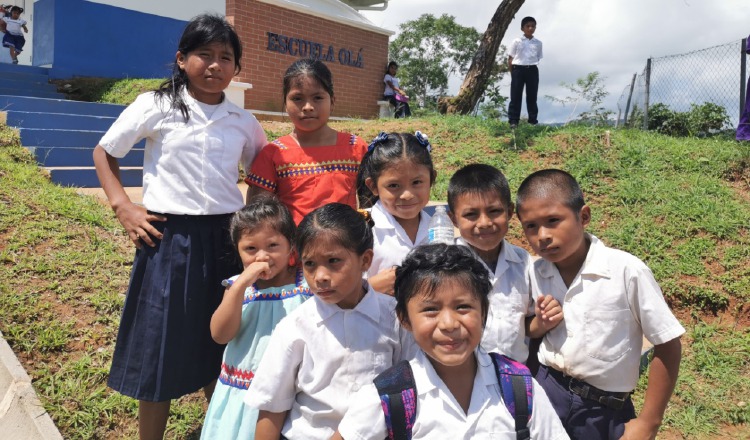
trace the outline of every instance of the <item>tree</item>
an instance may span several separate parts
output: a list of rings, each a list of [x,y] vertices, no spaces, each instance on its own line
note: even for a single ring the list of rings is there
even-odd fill
[[[431,14],[423,14],[419,18],[400,24],[400,34],[389,46],[390,59],[400,64],[399,75],[404,88],[408,90],[411,97],[421,103],[434,104],[439,96],[443,95],[447,90],[449,76],[457,74],[464,74],[471,58],[471,54],[476,50],[480,34],[473,27],[465,27],[456,23],[453,16],[446,14],[436,17]]]
[[[603,81],[607,78],[601,76],[597,70],[589,73],[585,76],[577,79],[575,83],[569,84],[561,81],[560,86],[567,89],[572,93],[569,96],[562,98],[546,95],[545,97],[550,100],[565,105],[572,104],[573,107],[565,123],[570,122],[574,117],[583,122],[599,123],[606,122],[612,112],[606,110],[601,105],[604,99],[608,96],[609,92],[607,92]],[[582,103],[589,103],[589,109],[577,115],[578,106]]]
[[[497,56],[501,41],[511,21],[526,0],[503,0],[498,7],[489,24],[473,57],[472,62],[456,97],[444,100],[441,106],[441,112],[467,114],[473,110],[484,94],[489,84],[492,84],[493,73],[497,76]],[[499,65],[504,65],[502,58]]]

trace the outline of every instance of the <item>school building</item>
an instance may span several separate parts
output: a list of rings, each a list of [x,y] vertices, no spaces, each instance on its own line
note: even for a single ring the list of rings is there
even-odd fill
[[[389,0],[72,0],[14,0],[26,10],[22,17],[29,21],[28,62],[21,58],[21,63],[50,68],[50,78],[63,79],[78,76],[118,78],[164,78],[169,76],[180,36],[185,25],[193,16],[206,12],[222,14],[235,26],[243,44],[242,70],[235,78],[245,96],[244,107],[260,116],[279,116],[282,109],[282,75],[290,64],[301,57],[315,57],[324,61],[333,73],[336,99],[333,116],[369,118],[377,117],[379,109],[377,101],[382,99],[383,85],[382,80],[388,60],[388,41],[392,32],[374,25],[357,11],[365,9],[385,9]],[[241,83],[248,83],[252,88],[245,90]]]

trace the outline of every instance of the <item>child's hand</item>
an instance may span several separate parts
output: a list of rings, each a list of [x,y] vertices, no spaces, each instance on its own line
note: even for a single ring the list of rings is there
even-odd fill
[[[548,331],[556,327],[563,320],[563,311],[561,306],[557,299],[550,295],[540,295],[535,303],[535,310],[536,316],[540,318],[540,324],[545,331]]]
[[[383,293],[392,296],[394,295],[395,275],[395,267],[391,267],[393,268],[386,269],[380,272],[374,276],[367,278],[370,285],[375,291]]]
[[[625,430],[623,436],[619,439],[624,440],[655,440],[659,429],[659,426],[654,427],[639,418],[629,420],[625,425]]]
[[[248,286],[254,283],[259,279],[267,279],[270,275],[270,267],[267,261],[257,261],[252,263],[245,268],[240,276],[237,281],[239,282],[244,286]]]
[[[163,235],[150,223],[156,221],[167,221],[166,217],[162,215],[148,213],[144,207],[134,204],[131,202],[122,205],[114,211],[119,221],[125,229],[131,240],[139,250],[143,242],[150,247],[155,247],[155,243],[151,237],[161,240]]]

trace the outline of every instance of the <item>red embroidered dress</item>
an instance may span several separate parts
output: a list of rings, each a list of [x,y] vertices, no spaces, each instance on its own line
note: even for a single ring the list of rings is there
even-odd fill
[[[355,135],[339,132],[336,145],[311,147],[301,147],[291,135],[284,136],[265,146],[258,155],[252,165],[250,174],[245,180],[249,185],[253,185],[276,194],[292,213],[295,223],[299,223],[306,214],[319,207],[332,202],[345,203],[357,209],[356,192],[356,176],[361,160],[367,150],[367,145],[364,140]]]

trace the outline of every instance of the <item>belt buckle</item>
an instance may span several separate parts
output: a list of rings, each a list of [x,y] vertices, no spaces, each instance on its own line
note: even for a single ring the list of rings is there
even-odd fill
[[[596,400],[601,404],[609,408],[613,409],[618,410],[622,409],[628,396],[621,398],[609,395],[602,395]]]
[[[579,385],[574,384],[575,379],[571,377],[569,380],[568,389],[575,394],[583,398],[588,398],[589,394],[590,388],[587,384],[583,384]],[[580,382],[581,381],[575,381]]]

